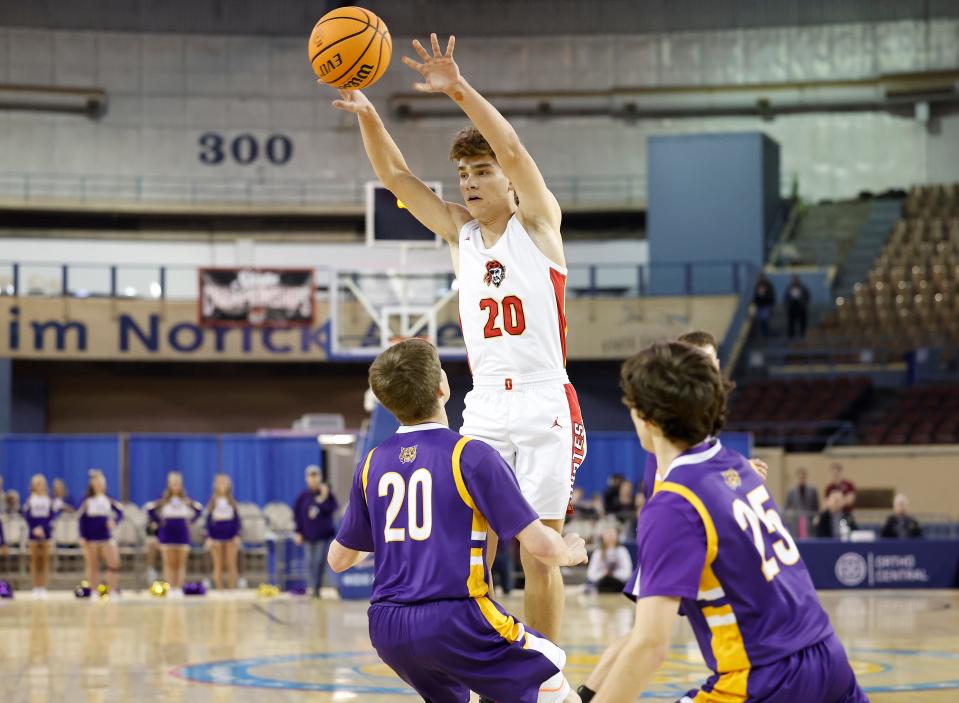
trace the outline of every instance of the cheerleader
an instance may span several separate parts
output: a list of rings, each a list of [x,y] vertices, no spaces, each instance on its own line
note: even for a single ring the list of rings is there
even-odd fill
[[[119,552],[112,533],[116,526],[124,518],[121,504],[106,494],[106,479],[101,471],[94,469],[89,472],[89,480],[86,496],[78,508],[80,540],[84,555],[86,570],[86,580],[95,589],[100,583],[99,567],[101,559],[105,565],[106,583],[111,592],[117,591],[117,576],[119,565]]]
[[[161,498],[146,506],[151,520],[158,524],[157,535],[160,546],[163,565],[164,578],[171,586],[170,594],[174,596],[182,595],[182,586],[185,579],[186,565],[191,543],[190,524],[198,519],[204,510],[202,505],[188,497],[184,489],[182,473],[174,471],[168,473],[166,490]]]
[[[206,508],[206,528],[208,537],[205,545],[212,555],[213,567],[213,581],[218,590],[223,589],[223,571],[226,570],[228,589],[235,589],[238,575],[237,560],[240,537],[241,522],[237,502],[234,497],[231,478],[225,474],[218,474],[214,479],[213,494]]]
[[[42,474],[37,474],[32,477],[30,484],[30,493],[21,510],[28,524],[30,561],[34,598],[46,598],[50,559],[50,543],[52,532],[52,522],[57,516],[52,500],[49,494],[47,480]]]

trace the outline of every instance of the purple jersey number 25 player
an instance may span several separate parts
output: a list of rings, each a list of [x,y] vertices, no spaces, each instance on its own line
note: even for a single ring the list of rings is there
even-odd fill
[[[486,543],[489,529],[508,541],[515,536],[532,555],[549,565],[570,565],[586,561],[585,544],[576,534],[563,538],[545,526],[522,495],[514,474],[492,447],[449,430],[444,406],[450,391],[433,345],[413,338],[382,352],[370,369],[370,384],[378,399],[403,423],[397,432],[370,452],[355,470],[348,507],[327,561],[338,572],[358,563],[368,552],[374,552],[374,583],[369,616],[371,641],[381,659],[430,703],[459,703],[467,701],[471,690],[501,703],[575,703],[579,700],[562,673],[566,658],[563,650],[510,615],[489,597]]]
[[[712,675],[700,688],[688,692],[681,703],[862,703],[868,700],[859,687],[844,650],[820,604],[797,547],[759,475],[742,455],[724,448],[716,436],[724,423],[727,385],[707,355],[691,345],[677,342],[652,346],[625,362],[622,373],[623,391],[643,448],[654,454],[661,473],[652,497],[641,513],[637,526],[638,567],[625,591],[638,601],[634,630],[610,650],[580,692],[594,703],[634,701],[665,659],[677,616],[685,613]]]

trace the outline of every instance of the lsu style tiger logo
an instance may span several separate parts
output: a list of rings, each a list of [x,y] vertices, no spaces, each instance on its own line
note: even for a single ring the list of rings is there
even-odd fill
[[[411,463],[416,460],[417,448],[418,444],[411,447],[402,447],[399,458],[402,463]]]
[[[497,260],[491,260],[486,263],[486,273],[484,277],[484,281],[487,286],[493,285],[498,288],[505,279],[506,271],[506,266]]]

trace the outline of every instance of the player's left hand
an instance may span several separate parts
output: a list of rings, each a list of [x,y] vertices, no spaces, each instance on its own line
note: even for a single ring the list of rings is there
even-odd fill
[[[445,54],[441,51],[436,33],[432,33],[430,36],[433,53],[433,57],[429,55],[427,51],[419,41],[414,39],[412,43],[415,51],[424,62],[420,63],[406,56],[402,57],[403,63],[420,73],[426,82],[412,84],[414,89],[421,92],[434,93],[445,92],[451,89],[460,82],[461,76],[457,65],[453,59],[453,51],[455,43],[455,36],[450,35]]]
[[[765,481],[768,477],[769,469],[768,465],[762,460],[754,458],[750,460],[750,464],[754,471]]]
[[[588,559],[585,541],[578,533],[570,533],[563,536],[563,539],[570,552],[571,558],[569,566],[587,563]]]

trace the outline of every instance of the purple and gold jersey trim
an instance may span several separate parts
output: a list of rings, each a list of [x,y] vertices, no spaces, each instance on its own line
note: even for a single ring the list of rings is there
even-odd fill
[[[469,596],[477,599],[485,597],[489,592],[483,546],[487,538],[488,528],[488,523],[486,519],[479,511],[465,484],[462,473],[461,460],[463,451],[470,438],[463,437],[456,443],[452,456],[452,469],[454,480],[459,496],[464,503],[472,512],[471,542],[480,544],[470,548],[469,574],[467,584]],[[490,617],[483,611],[488,621]]]
[[[464,436],[456,443],[452,456],[452,468],[455,484],[460,498],[472,512],[471,542],[480,544],[470,548],[470,564],[467,585],[470,597],[473,598],[483,616],[494,630],[510,643],[521,641],[524,647],[528,646],[524,627],[511,616],[503,612],[487,596],[489,592],[488,579],[483,545],[487,541],[488,529],[488,521],[479,511],[474,500],[466,486],[462,473],[461,461],[464,448],[472,439]]]
[[[368,484],[368,479],[371,462],[375,449],[374,447],[369,453],[365,462],[362,474],[362,483],[364,499],[368,502],[367,488]]]
[[[711,647],[716,663],[716,671],[725,674],[717,684],[717,690],[720,683],[724,686],[723,692],[732,695],[741,695],[744,701],[747,690],[748,671],[751,666],[736,616],[731,604],[707,605],[725,598],[725,593],[713,569],[713,563],[718,555],[719,547],[717,531],[713,520],[702,500],[686,486],[668,481],[657,483],[656,492],[668,492],[681,496],[695,509],[705,528],[707,549],[705,562],[697,596],[697,604],[712,633]]]

